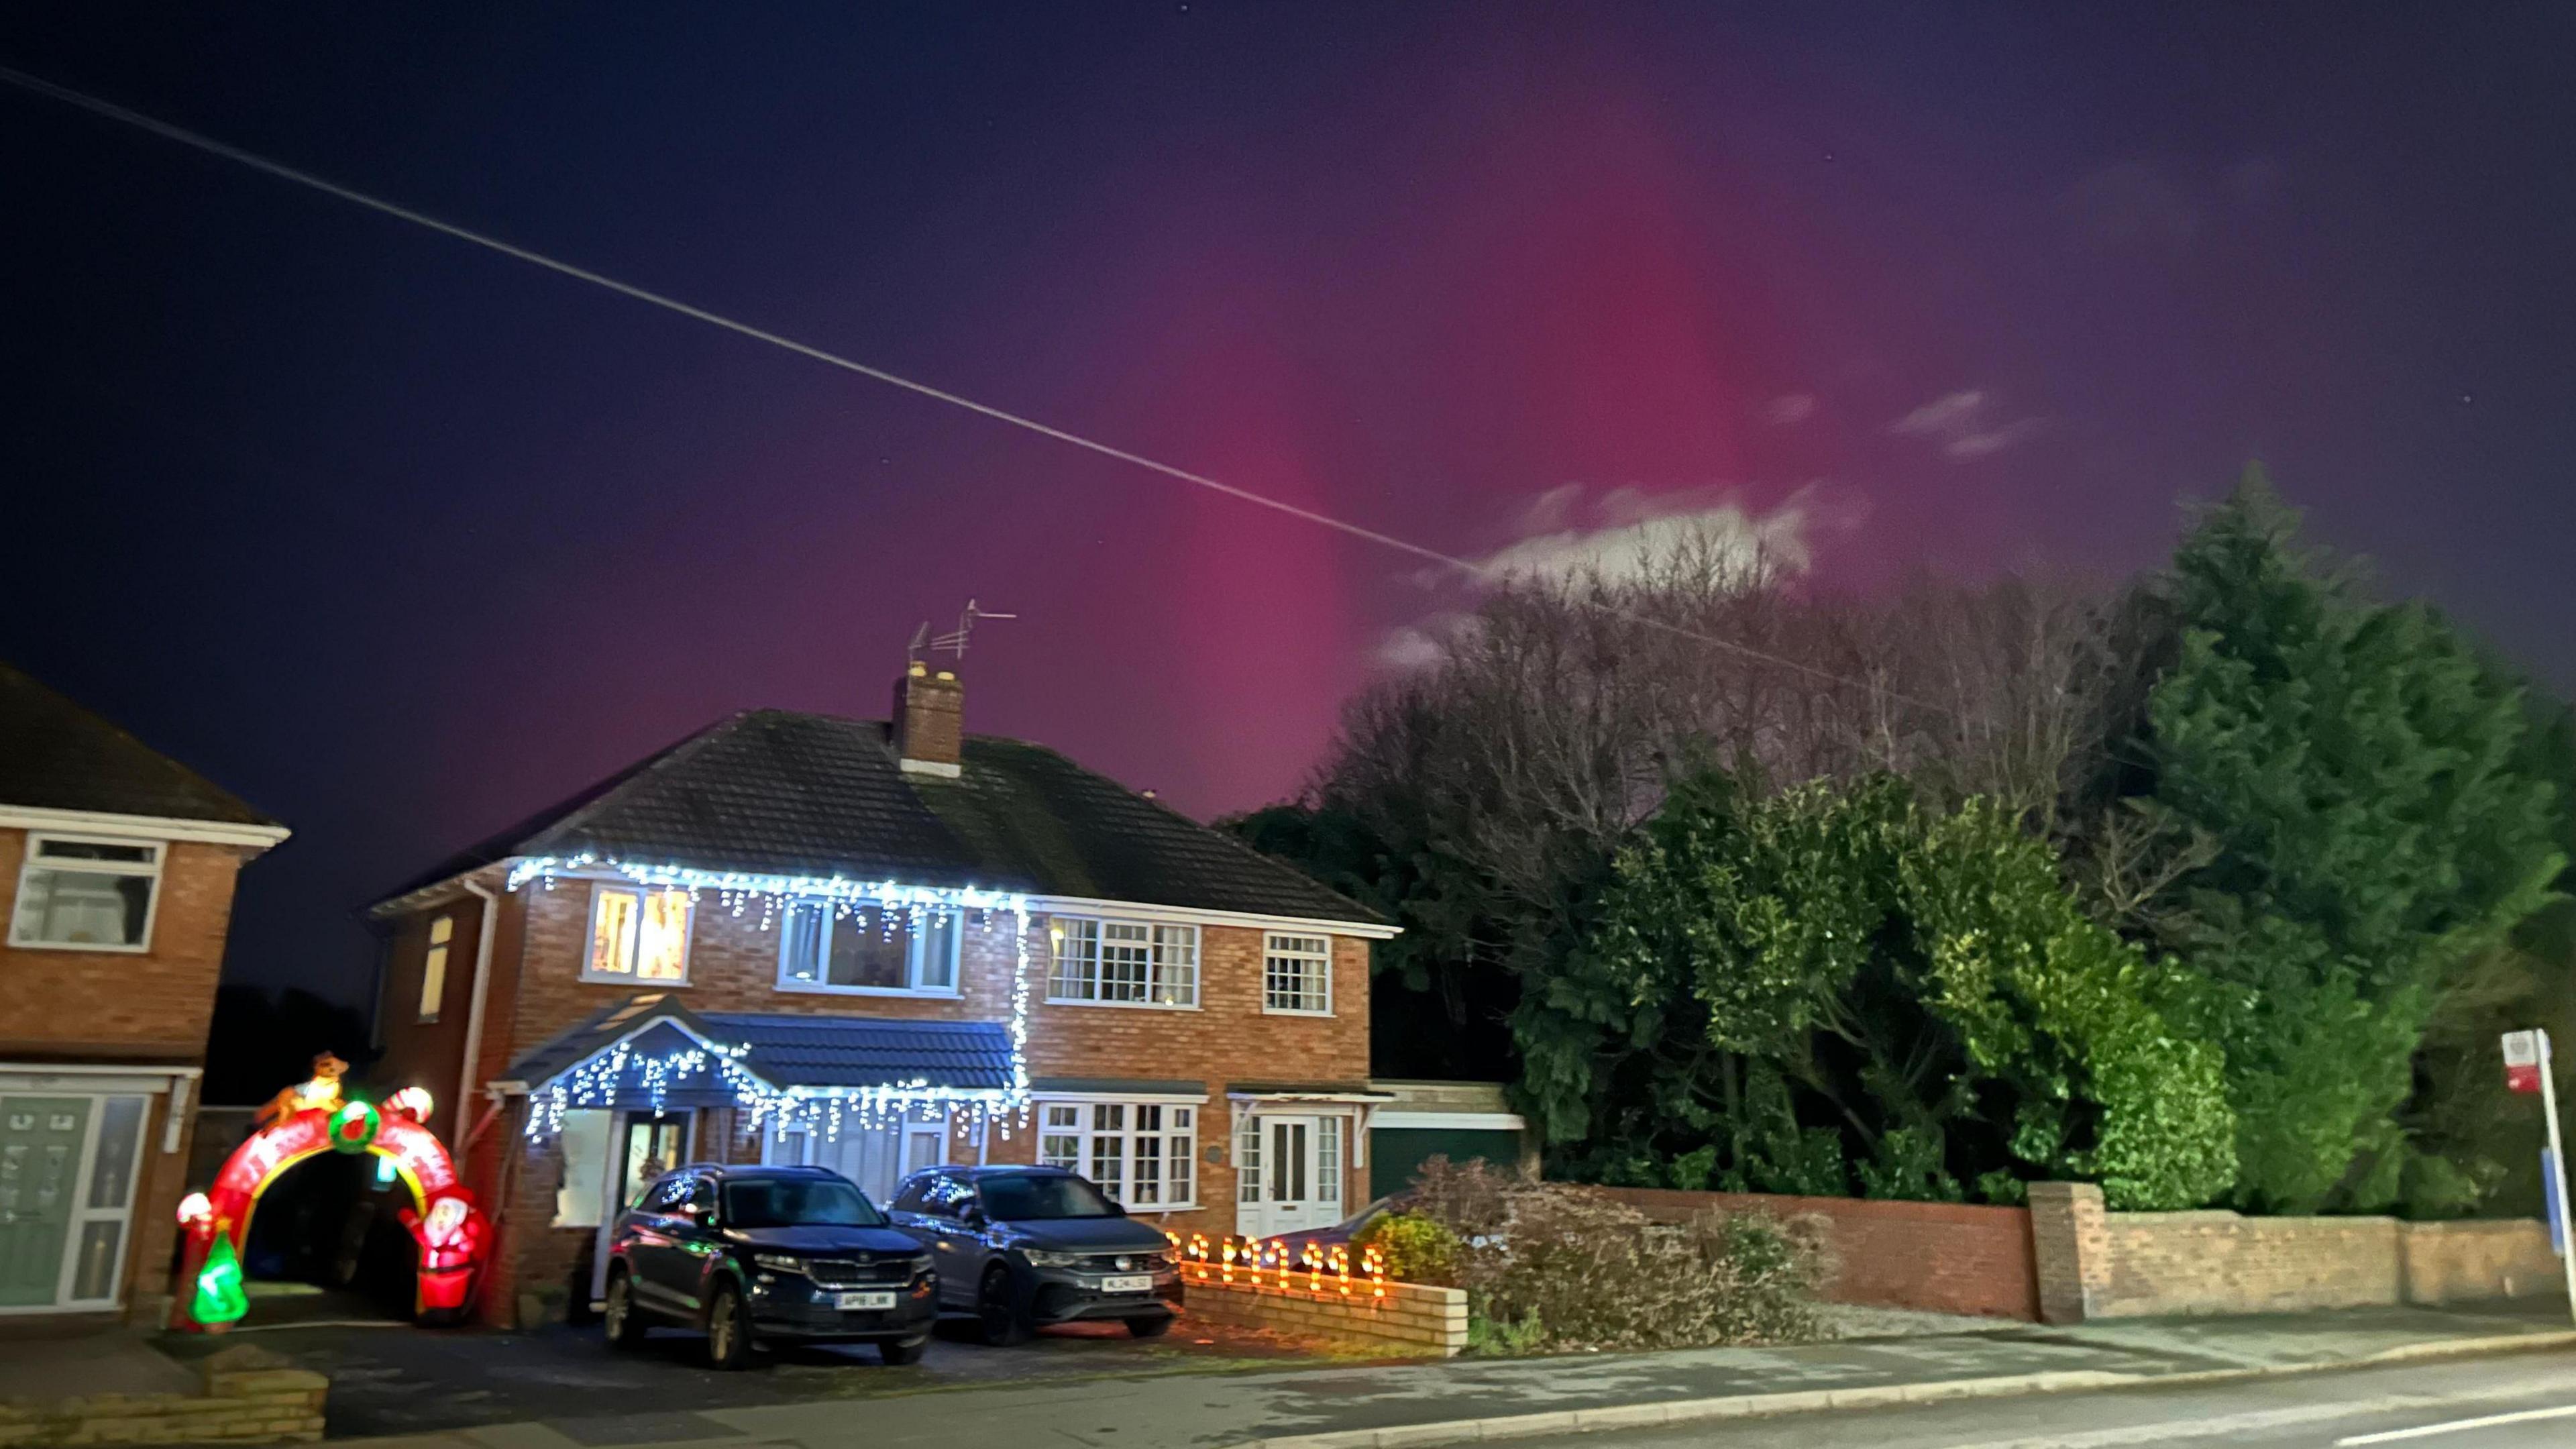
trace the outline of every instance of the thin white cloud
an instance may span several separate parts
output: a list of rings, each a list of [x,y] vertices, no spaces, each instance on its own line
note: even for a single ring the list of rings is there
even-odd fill
[[[1439,662],[1447,654],[1441,633],[1427,621],[1422,625],[1404,625],[1389,631],[1374,650],[1375,661],[1379,666],[1396,671],[1407,671],[1424,668]]]
[[[1950,435],[1958,433],[1970,426],[1984,406],[1986,399],[1983,390],[1956,391],[1916,408],[1890,425],[1890,432],[1907,435]]]
[[[1949,440],[1943,447],[1944,454],[1955,459],[1973,459],[1997,453],[2026,439],[2042,427],[2042,420],[2035,418],[2023,418],[1986,431],[1960,435]]]
[[[1567,578],[1596,572],[1613,580],[1638,578],[1680,548],[1716,545],[1749,567],[1757,563],[1801,572],[1809,563],[1804,511],[1796,499],[1767,514],[1756,514],[1741,504],[1701,489],[1681,494],[1650,495],[1629,487],[1607,490],[1587,511],[1580,508],[1582,489],[1574,485],[1572,495],[1563,487],[1543,496],[1546,517],[1571,524],[1576,513],[1589,512],[1592,526],[1564,526],[1530,534],[1474,563],[1497,578]],[[1538,518],[1543,512],[1534,508],[1526,517]]]
[[[1814,414],[1819,400],[1812,393],[1790,393],[1777,398],[1768,404],[1764,414],[1767,421],[1775,425],[1788,426],[1803,422]]]
[[[1942,453],[1953,460],[1965,461],[1994,455],[2025,440],[2043,428],[2046,420],[2033,416],[1993,424],[1987,421],[1990,397],[1982,388],[1955,391],[1914,409],[1890,425],[1891,433],[1939,440]]]

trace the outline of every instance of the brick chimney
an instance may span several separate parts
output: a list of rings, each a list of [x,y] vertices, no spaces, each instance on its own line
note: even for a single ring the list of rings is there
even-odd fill
[[[902,771],[954,778],[961,773],[962,723],[962,685],[953,672],[944,669],[933,672],[923,661],[913,660],[894,688],[892,716],[893,738]]]

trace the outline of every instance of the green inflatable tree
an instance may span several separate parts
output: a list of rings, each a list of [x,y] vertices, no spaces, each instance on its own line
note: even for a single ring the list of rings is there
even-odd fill
[[[196,1322],[207,1325],[229,1324],[243,1318],[248,1308],[242,1269],[228,1232],[218,1231],[198,1274],[190,1311]]]

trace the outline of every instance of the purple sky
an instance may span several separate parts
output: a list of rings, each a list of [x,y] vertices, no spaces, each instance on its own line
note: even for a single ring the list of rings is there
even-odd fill
[[[2124,573],[2164,554],[2180,494],[2217,492],[2259,455],[2328,541],[2375,555],[2391,587],[2426,592],[2561,689],[2574,680],[2576,186],[2561,150],[2576,128],[2576,10],[2273,6],[2158,23],[2069,7],[1188,5],[764,9],[756,20],[620,6],[415,27],[383,6],[233,13],[29,6],[0,15],[0,61],[550,253],[1158,458],[1460,554],[1725,507],[1804,543],[1828,584],[1866,588],[1920,565],[1970,574],[2031,563]],[[298,838],[245,876],[234,970],[353,993],[367,953],[350,908],[441,854],[737,707],[879,713],[914,624],[947,625],[968,596],[1023,617],[987,627],[968,663],[970,728],[1036,738],[1204,815],[1292,792],[1395,631],[1448,602],[1404,558],[718,333],[4,88],[0,93],[0,346],[11,405],[1,437],[0,651],[288,820]]]

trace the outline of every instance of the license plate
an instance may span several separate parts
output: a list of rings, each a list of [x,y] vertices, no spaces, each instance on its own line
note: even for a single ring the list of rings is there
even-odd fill
[[[835,1308],[842,1311],[873,1310],[887,1310],[894,1307],[896,1296],[892,1291],[863,1291],[859,1292],[841,1292],[835,1295]]]
[[[1151,1290],[1153,1281],[1149,1274],[1107,1276],[1102,1279],[1102,1290],[1108,1292],[1145,1292]]]

